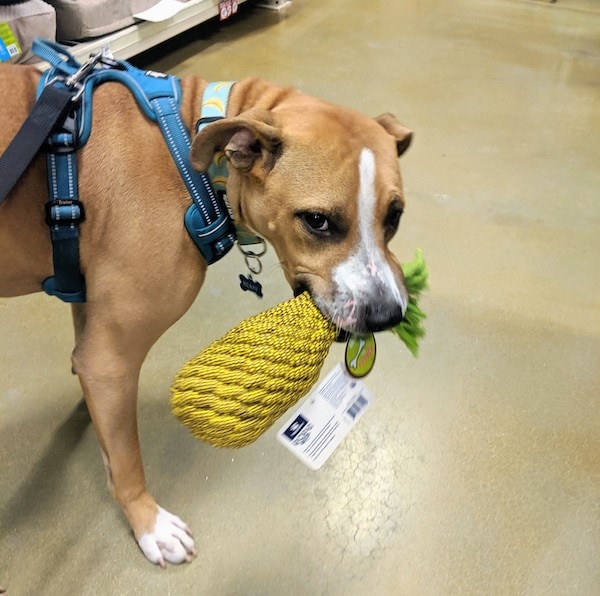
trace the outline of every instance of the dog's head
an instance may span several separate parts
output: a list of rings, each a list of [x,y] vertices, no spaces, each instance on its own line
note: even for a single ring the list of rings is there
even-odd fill
[[[401,321],[408,301],[401,267],[387,246],[397,230],[404,205],[404,200],[398,158],[409,146],[412,134],[389,113],[373,119],[351,110],[302,96],[300,100],[270,110],[254,109],[209,125],[194,139],[191,157],[195,168],[206,169],[215,150],[223,148],[229,164],[228,198],[236,220],[250,227],[274,246],[288,281],[295,291],[308,290],[322,313],[344,331],[359,333],[387,329]]]

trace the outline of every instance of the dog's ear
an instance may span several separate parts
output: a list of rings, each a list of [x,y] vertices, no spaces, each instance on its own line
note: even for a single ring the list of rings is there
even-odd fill
[[[385,113],[375,118],[376,121],[390,134],[396,139],[397,152],[399,157],[408,149],[412,141],[413,136],[413,132],[399,122],[393,114],[389,113]]]
[[[281,153],[282,141],[280,131],[274,124],[272,116],[267,110],[259,109],[253,109],[238,116],[217,121],[206,126],[193,140],[190,157],[192,165],[199,171],[206,171],[216,150],[223,150],[230,164],[234,167],[244,172],[248,172],[253,169],[255,165],[260,165],[265,173],[270,170]]]

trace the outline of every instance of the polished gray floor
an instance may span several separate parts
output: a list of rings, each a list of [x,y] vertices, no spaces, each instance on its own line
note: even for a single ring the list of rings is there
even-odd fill
[[[247,9],[230,25],[206,29],[151,56],[153,67],[183,75],[193,72],[213,81],[257,74],[375,115],[390,110],[416,131],[414,145],[402,161],[408,205],[394,249],[403,261],[421,246],[431,269],[431,289],[424,299],[428,334],[416,362],[391,334],[380,335],[377,368],[366,380],[377,401],[323,469],[312,473],[275,442],[274,429],[250,447],[234,452],[214,449],[193,439],[170,414],[168,399],[172,376],[187,359],[243,318],[290,296],[271,251],[262,277],[267,296],[262,303],[237,290],[237,275],[244,269],[237,253],[215,266],[191,311],[158,342],[146,363],[141,380],[140,426],[149,484],[160,503],[186,520],[195,532],[200,556],[191,564],[161,571],[145,561],[108,494],[94,432],[78,405],[80,391],[68,368],[72,337],[68,307],[41,295],[0,301],[0,582],[10,596],[147,594],[266,595],[600,595],[600,4],[591,0],[525,1],[503,0],[295,0],[285,15]],[[333,347],[326,369],[342,358],[342,347]]]

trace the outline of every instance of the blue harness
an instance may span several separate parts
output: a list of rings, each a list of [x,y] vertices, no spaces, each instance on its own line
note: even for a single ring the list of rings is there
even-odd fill
[[[87,142],[91,133],[93,91],[99,85],[109,81],[121,83],[129,89],[146,117],[158,124],[174,161],[192,199],[184,218],[185,227],[209,265],[216,262],[230,250],[236,241],[236,231],[222,194],[215,191],[207,174],[193,169],[189,159],[191,141],[189,133],[180,115],[181,91],[179,79],[171,75],[137,69],[126,61],[116,60],[100,52],[92,56],[89,61],[81,66],[60,44],[35,39],[33,47],[36,54],[51,65],[51,69],[43,75],[38,87],[38,98],[47,85],[55,85],[74,90],[74,108],[60,129],[52,133],[47,142],[47,161],[49,197],[46,207],[46,220],[50,228],[55,275],[42,282],[44,291],[66,302],[82,302],[86,300],[85,281],[80,271],[79,258],[79,226],[85,216],[83,204],[79,200],[78,189],[76,151]],[[211,83],[205,92],[201,122],[212,121],[225,116],[227,100],[233,83]],[[211,111],[215,105],[220,108],[217,115]]]

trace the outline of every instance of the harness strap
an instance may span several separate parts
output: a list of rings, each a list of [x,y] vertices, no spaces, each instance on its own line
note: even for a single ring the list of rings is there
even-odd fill
[[[74,120],[67,118],[62,131],[57,132],[50,137],[48,145],[47,166],[50,174],[49,197],[46,207],[46,222],[49,226],[53,250],[54,275],[44,280],[42,287],[47,294],[55,296],[66,302],[86,302],[85,280],[80,270],[79,225],[85,218],[83,204],[79,201],[76,151],[78,147],[77,138],[70,125],[74,125]]]
[[[175,163],[193,201],[184,218],[186,228],[208,264],[213,263],[226,254],[236,241],[235,229],[223,198],[216,194],[206,173],[194,170],[189,160],[191,142],[188,131],[181,118],[178,107],[173,98],[163,97],[151,101],[158,123]]]
[[[47,62],[63,76],[68,76],[73,74],[79,70],[81,66],[77,60],[71,55],[65,47],[55,42],[49,40],[34,38],[32,45],[32,51],[43,60]]]

